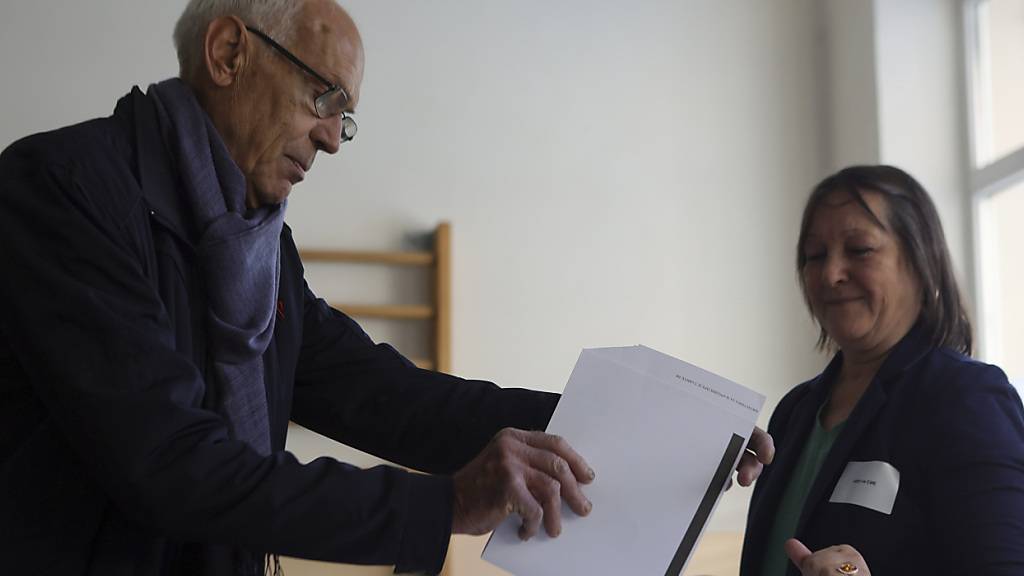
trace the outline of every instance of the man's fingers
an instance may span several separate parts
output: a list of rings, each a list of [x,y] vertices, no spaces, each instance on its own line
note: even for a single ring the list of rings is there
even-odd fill
[[[574,450],[565,439],[559,436],[538,432],[528,432],[524,438],[525,442],[532,447],[551,452],[562,458],[569,466],[577,482],[588,484],[595,478],[595,473],[583,457]]]
[[[493,444],[512,476],[512,483],[506,488],[511,509],[507,512],[514,512],[523,519],[518,535],[525,540],[532,538],[542,526],[551,537],[557,537],[561,531],[562,499],[574,512],[582,516],[589,513],[592,506],[581,490],[580,483],[590,482],[593,478],[593,473],[584,459],[561,437],[540,432],[532,432],[508,428],[498,433]]]
[[[515,487],[512,492],[512,511],[519,515],[522,520],[522,524],[519,530],[519,537],[523,540],[528,540],[534,536],[538,532],[544,513],[543,509],[540,504],[536,501],[531,493],[522,482],[517,482]]]
[[[581,516],[586,516],[592,508],[591,502],[584,495],[576,478],[567,462],[560,456],[552,452],[530,447],[527,453],[527,461],[534,470],[556,480],[560,487],[560,495],[574,512]]]
[[[773,461],[775,453],[775,448],[773,438],[766,432],[759,428],[755,427],[748,445],[748,449],[756,454],[758,460],[765,465],[769,465]]]
[[[542,509],[544,527],[548,535],[555,538],[561,533],[561,486],[559,482],[543,472],[530,471],[527,485],[535,501],[539,503]]]
[[[812,552],[800,541],[794,538],[791,538],[784,543],[784,550],[789,558],[798,568],[802,568],[803,562],[812,555]]]

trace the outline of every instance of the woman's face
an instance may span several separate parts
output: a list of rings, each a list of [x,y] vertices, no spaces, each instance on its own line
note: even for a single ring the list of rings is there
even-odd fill
[[[815,209],[802,250],[807,261],[801,273],[812,312],[820,324],[845,353],[868,355],[885,353],[907,333],[918,318],[921,306],[921,286],[896,236],[889,232],[889,210],[887,202],[880,194],[872,192],[862,193],[864,200],[886,228],[881,227],[846,191],[837,191],[827,196]]]

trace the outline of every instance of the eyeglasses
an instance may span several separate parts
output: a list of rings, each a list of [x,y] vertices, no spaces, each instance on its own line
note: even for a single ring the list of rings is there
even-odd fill
[[[262,31],[246,25],[247,30],[257,36],[299,68],[326,86],[326,90],[314,99],[314,107],[318,117],[324,119],[335,117],[340,115],[342,124],[340,142],[342,143],[352,140],[356,135],[358,128],[354,119],[345,112],[349,98],[344,89],[340,86],[335,84],[313,69]]]

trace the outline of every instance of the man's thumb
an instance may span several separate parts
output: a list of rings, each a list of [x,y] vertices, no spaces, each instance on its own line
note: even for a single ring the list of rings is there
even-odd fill
[[[794,564],[799,568],[801,568],[803,563],[812,553],[804,544],[795,538],[791,538],[785,542],[784,549],[787,555]]]

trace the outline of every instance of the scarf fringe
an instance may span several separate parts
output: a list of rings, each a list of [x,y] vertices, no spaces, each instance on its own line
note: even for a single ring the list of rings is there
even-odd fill
[[[284,576],[283,570],[281,566],[279,556],[276,554],[268,554],[265,559],[265,564],[264,576]]]

